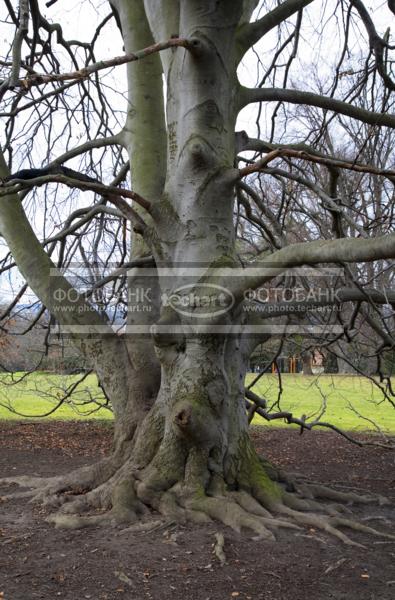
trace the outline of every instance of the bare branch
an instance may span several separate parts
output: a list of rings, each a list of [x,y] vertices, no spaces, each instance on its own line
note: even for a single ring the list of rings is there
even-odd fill
[[[351,5],[356,8],[363,22],[369,37],[370,46],[374,53],[376,61],[376,68],[382,78],[384,83],[390,90],[395,91],[395,83],[388,74],[386,70],[384,56],[384,50],[388,45],[377,33],[373,22],[366,8],[361,0],[351,0]]]
[[[255,172],[263,171],[272,160],[279,157],[287,157],[301,159],[331,167],[341,168],[358,172],[384,176],[394,181],[395,177],[395,170],[390,170],[380,169],[372,165],[364,165],[339,159],[332,158],[321,156],[311,154],[303,150],[295,150],[287,147],[283,147],[271,151],[262,159],[239,170],[240,177],[244,177]]]
[[[381,259],[388,259],[395,258],[395,233],[371,239],[357,238],[342,238],[334,240],[320,240],[292,244],[248,266],[261,270],[260,274],[247,276],[243,278],[239,278],[233,290],[237,298],[241,300],[246,289],[255,289],[282,273],[288,268],[298,266],[337,262],[369,262]],[[232,273],[227,273],[228,278]]]
[[[312,0],[286,0],[259,20],[253,23],[245,24],[240,28],[237,40],[240,60],[247,50],[261,39],[265,35],[275,27],[281,24],[282,22],[302,9],[312,2]]]
[[[26,188],[37,187],[51,183],[60,183],[72,188],[77,188],[83,191],[91,191],[99,194],[105,197],[116,206],[124,215],[127,218],[134,222],[136,227],[142,232],[145,228],[145,223],[138,213],[127,203],[122,199],[123,197],[132,199],[149,213],[151,210],[151,204],[137,193],[127,190],[111,186],[107,186],[100,183],[94,183],[90,181],[84,181],[63,175],[50,174],[39,177],[26,180],[24,179],[10,179],[0,192],[0,197],[13,193],[18,192]]]
[[[268,421],[278,420],[280,419],[284,420],[289,424],[298,425],[302,430],[311,430],[316,427],[320,427],[330,429],[344,437],[349,441],[361,447],[366,446],[374,446],[394,451],[395,447],[390,441],[386,444],[382,442],[370,441],[365,441],[359,440],[351,436],[345,431],[330,423],[319,420],[307,421],[302,418],[294,417],[292,412],[286,411],[281,411],[273,413],[266,410],[262,405],[267,404],[266,401],[260,398],[255,394],[248,390],[246,405],[249,415],[253,416],[255,412]]]
[[[18,85],[18,81],[21,64],[21,50],[23,41],[28,32],[29,12],[29,5],[28,0],[20,0],[19,5],[19,27],[16,34],[13,45],[12,58],[12,68],[9,86],[14,87]]]
[[[338,113],[358,120],[376,126],[386,126],[391,128],[395,128],[395,117],[387,113],[379,113],[367,110],[350,104],[346,102],[311,92],[290,89],[276,88],[258,88],[258,89],[242,87],[240,94],[240,108],[242,108],[250,103],[259,102],[273,102],[282,101],[294,104],[301,104],[313,106]]]
[[[71,80],[83,80],[89,77],[89,76],[102,70],[136,61],[155,53],[174,47],[183,47],[194,52],[198,43],[193,40],[189,40],[180,38],[174,38],[165,42],[157,43],[134,53],[130,53],[107,60],[100,61],[85,67],[76,71],[65,73],[40,74],[36,73],[27,75],[26,78],[15,81],[14,86],[24,89],[30,89],[31,87],[46,84],[52,82],[61,82]]]

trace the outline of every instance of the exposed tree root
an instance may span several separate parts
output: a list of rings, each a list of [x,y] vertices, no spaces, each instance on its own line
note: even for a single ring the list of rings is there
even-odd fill
[[[226,555],[224,551],[224,546],[225,542],[224,537],[222,533],[216,533],[215,536],[216,541],[213,552],[219,561],[221,565],[222,566],[226,564]]]
[[[30,489],[19,492],[10,492],[8,499],[28,497],[59,509],[46,519],[57,527],[72,529],[100,525],[114,526],[125,525],[124,531],[143,532],[168,523],[206,523],[213,520],[218,521],[238,532],[245,530],[252,532],[256,538],[275,540],[274,532],[280,528],[296,530],[306,527],[324,531],[347,544],[361,546],[340,530],[346,528],[368,534],[395,540],[395,536],[378,531],[343,515],[344,504],[355,503],[366,504],[375,502],[381,505],[388,502],[382,498],[350,492],[340,492],[325,486],[312,483],[292,481],[284,475],[275,479],[281,483],[273,483],[259,461],[250,463],[250,468],[240,470],[243,478],[229,485],[221,475],[209,471],[205,457],[197,458],[197,453],[191,453],[186,463],[185,480],[176,481],[182,474],[181,469],[175,469],[173,473],[165,473],[159,460],[144,469],[134,470],[130,458],[119,468],[107,468],[105,475],[95,466],[81,469],[64,478],[12,477],[1,480],[0,484],[8,485],[15,484]],[[160,521],[153,521],[152,517],[155,513],[160,515]],[[326,504],[322,500],[336,501],[336,504]],[[93,476],[99,472],[100,476],[93,482]]]
[[[341,502],[353,504],[366,504],[379,503],[380,506],[389,505],[391,501],[381,496],[375,496],[364,494],[357,494],[353,492],[341,492],[320,484],[310,483],[305,483],[300,485],[296,485],[298,491],[302,493],[305,497],[319,499],[334,500]]]
[[[345,527],[353,530],[391,539],[395,539],[395,536],[378,531],[370,527],[364,525],[352,519],[346,519],[340,516],[328,515],[319,515],[311,513],[305,513],[293,510],[293,509],[283,505],[278,507],[280,513],[291,517],[296,523],[323,530],[349,545],[364,546],[352,540],[337,528],[340,527]]]
[[[84,466],[73,471],[63,476],[57,476],[45,478],[34,476],[13,476],[0,479],[0,485],[5,486],[9,486],[15,484],[23,488],[31,488],[23,492],[25,498],[31,496],[32,502],[39,502],[56,507],[63,503],[64,499],[60,495],[68,492],[77,493],[85,492],[92,489],[96,488],[107,481],[120,468],[121,456],[112,455],[92,465]]]
[[[128,527],[121,530],[120,534],[145,534],[164,529],[168,529],[178,524],[174,521],[170,520],[165,520],[161,519],[157,520],[149,519],[149,521],[140,521]]]

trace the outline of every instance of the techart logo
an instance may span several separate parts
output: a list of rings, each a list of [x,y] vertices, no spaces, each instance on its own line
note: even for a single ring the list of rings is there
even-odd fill
[[[181,286],[169,294],[162,294],[162,307],[170,307],[175,311],[184,316],[192,318],[205,319],[218,317],[230,311],[234,305],[235,301],[233,294],[227,289],[217,284],[206,283],[202,284],[197,283]]]

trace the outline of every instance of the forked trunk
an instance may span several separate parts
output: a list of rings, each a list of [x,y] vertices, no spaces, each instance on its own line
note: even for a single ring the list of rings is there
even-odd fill
[[[188,40],[187,48],[179,47],[128,64],[128,113],[125,127],[119,138],[130,156],[133,190],[150,201],[150,214],[142,213],[147,226],[143,237],[133,236],[132,258],[153,254],[157,270],[145,274],[137,268],[129,277],[128,327],[125,339],[117,338],[108,326],[106,340],[90,335],[75,340],[91,361],[116,412],[113,453],[94,467],[85,467],[67,476],[44,481],[32,477],[7,479],[35,489],[38,497],[62,507],[51,519],[59,526],[78,527],[101,522],[134,522],[151,509],[172,520],[201,522],[213,517],[238,530],[245,527],[269,539],[276,527],[297,528],[296,523],[322,528],[350,544],[350,540],[335,527],[339,525],[376,533],[370,528],[345,518],[336,510],[314,501],[314,497],[369,502],[370,498],[291,481],[256,454],[249,437],[244,394],[246,368],[253,344],[239,333],[230,332],[229,325],[242,324],[242,316],[223,283],[208,278],[210,268],[238,265],[233,217],[234,195],[239,173],[234,167],[236,117],[242,106],[236,74],[238,55],[236,30],[241,19],[249,17],[257,2],[243,2],[188,0],[172,1],[110,0],[121,22],[126,53],[175,36]],[[0,206],[1,230],[29,284],[60,321],[67,323],[60,307],[54,306],[49,280],[53,265],[38,242],[16,197],[7,198]],[[68,320],[79,325],[83,314],[89,315],[92,334],[104,323],[95,315],[84,312],[85,304],[71,311]],[[166,120],[164,113],[162,72],[167,85]],[[93,516],[80,515],[94,507],[107,510]],[[138,309],[148,295],[151,310]],[[5,165],[0,163],[0,175],[7,175]],[[311,513],[312,509],[325,513],[320,517]],[[63,280],[64,291],[70,285]]]

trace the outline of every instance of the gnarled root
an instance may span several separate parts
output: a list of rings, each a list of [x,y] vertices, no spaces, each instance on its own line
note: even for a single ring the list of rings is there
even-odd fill
[[[390,503],[388,499],[381,496],[377,496],[366,494],[359,494],[352,492],[342,492],[321,484],[311,483],[305,483],[294,486],[306,497],[318,499],[333,500],[344,503],[353,504],[379,504],[380,506],[389,505]]]
[[[0,486],[7,486],[16,485],[23,488],[30,488],[25,491],[15,494],[10,494],[3,497],[9,499],[23,496],[30,497],[32,502],[38,502],[56,507],[63,503],[64,499],[68,496],[61,496],[61,494],[78,494],[85,492],[98,486],[106,481],[116,472],[120,465],[120,459],[115,454],[107,457],[95,464],[81,467],[65,475],[45,478],[36,476],[13,476],[0,479]]]
[[[62,528],[77,528],[102,525],[126,525],[129,531],[141,531],[152,528],[152,513],[159,514],[165,523],[207,523],[214,519],[239,532],[248,529],[258,538],[274,540],[276,530],[280,528],[295,530],[306,527],[324,531],[347,544],[360,545],[340,530],[346,528],[371,535],[394,539],[393,535],[383,533],[343,515],[344,503],[358,502],[364,504],[375,501],[373,496],[339,492],[323,485],[293,482],[286,478],[274,482],[254,452],[249,447],[236,473],[233,468],[228,477],[214,468],[208,453],[200,452],[195,448],[183,453],[175,452],[158,453],[147,467],[138,470],[130,457],[121,465],[113,460],[104,461],[101,466],[85,467],[64,478],[13,477],[0,481],[8,485],[15,483],[32,489],[18,493],[11,493],[9,497],[31,497],[57,507],[58,511],[48,517],[48,521]],[[322,499],[337,502],[328,505]],[[378,504],[383,504],[383,499],[376,499]],[[175,465],[171,470],[165,465]]]

